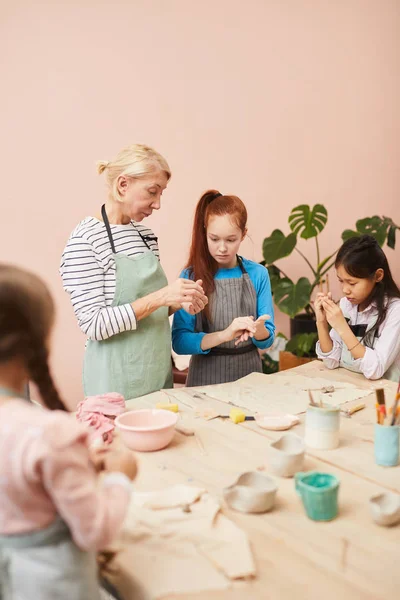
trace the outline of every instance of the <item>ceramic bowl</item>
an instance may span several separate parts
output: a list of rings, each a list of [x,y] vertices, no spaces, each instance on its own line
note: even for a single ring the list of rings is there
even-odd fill
[[[228,505],[236,511],[248,513],[263,513],[272,509],[274,505],[277,490],[277,486],[273,478],[261,474],[257,472],[246,472],[241,475],[234,484],[224,489],[224,497]]]
[[[400,496],[392,493],[382,493],[370,498],[370,506],[373,519],[378,525],[387,526],[391,526],[400,523]]]
[[[283,435],[276,441],[270,444],[268,456],[270,468],[274,474],[283,477],[293,477],[297,472],[302,470],[304,462],[305,446],[303,439],[297,435],[292,433],[288,433]]]
[[[178,415],[170,411],[161,409],[140,409],[126,412],[116,418],[115,423],[122,440],[127,447],[133,450],[145,452],[159,450],[168,446],[174,436],[175,426],[178,419]]]

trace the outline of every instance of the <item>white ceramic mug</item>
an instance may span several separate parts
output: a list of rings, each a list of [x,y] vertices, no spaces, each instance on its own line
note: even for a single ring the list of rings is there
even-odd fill
[[[308,447],[321,450],[327,450],[337,448],[339,444],[340,416],[340,408],[333,406],[308,406],[306,413],[305,428],[305,442]]]

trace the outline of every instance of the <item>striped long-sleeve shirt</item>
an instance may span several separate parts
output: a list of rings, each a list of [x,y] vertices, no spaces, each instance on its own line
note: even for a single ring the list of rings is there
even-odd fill
[[[64,250],[61,261],[60,270],[64,288],[70,295],[75,314],[81,329],[90,340],[103,340],[122,332],[136,329],[137,325],[135,314],[131,304],[112,307],[116,284],[116,267],[104,222],[92,217],[86,217],[73,231]],[[116,252],[130,256],[143,253],[147,248],[137,230],[144,236],[155,236],[151,230],[140,224],[130,224],[124,225],[111,225]],[[151,239],[146,242],[159,258],[158,241]]]

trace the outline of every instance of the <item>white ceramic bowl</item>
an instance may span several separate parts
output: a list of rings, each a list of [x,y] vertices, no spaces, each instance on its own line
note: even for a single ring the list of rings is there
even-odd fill
[[[303,439],[297,435],[292,433],[283,434],[278,440],[270,444],[268,458],[271,469],[274,474],[283,477],[293,477],[297,472],[302,470],[304,462],[305,446]]]
[[[392,526],[400,523],[400,495],[388,492],[377,495],[370,498],[370,506],[373,519],[378,525],[385,526]]]
[[[167,410],[157,409],[140,409],[126,412],[116,418],[115,423],[121,438],[127,447],[133,450],[145,452],[159,450],[166,447],[171,441],[174,435],[175,427],[178,418],[177,414]]]
[[[241,474],[234,484],[224,489],[223,494],[228,505],[235,510],[247,513],[262,513],[270,510],[274,507],[277,486],[273,478],[261,474],[257,472],[248,472]]]

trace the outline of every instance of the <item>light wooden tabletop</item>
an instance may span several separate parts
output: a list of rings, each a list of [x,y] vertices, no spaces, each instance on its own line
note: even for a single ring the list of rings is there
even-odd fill
[[[276,509],[263,515],[248,515],[235,512],[223,505],[223,512],[246,532],[250,540],[257,568],[257,576],[253,581],[235,582],[229,591],[194,595],[185,594],[185,599],[230,600],[260,599],[265,600],[348,600],[400,599],[400,526],[392,528],[379,527],[372,521],[368,501],[372,495],[385,491],[400,492],[400,467],[390,468],[379,467],[374,463],[373,440],[373,426],[375,422],[375,397],[373,393],[362,400],[368,407],[349,418],[341,418],[341,443],[339,449],[328,451],[307,450],[305,470],[315,469],[333,474],[340,478],[339,517],[330,523],[316,523],[306,517],[292,479],[277,478],[278,490]],[[195,417],[195,412],[181,404],[182,422],[196,430],[204,450],[198,445],[195,438],[176,433],[172,444],[162,452],[138,454],[140,472],[135,484],[137,490],[154,490],[180,483],[203,487],[220,499],[222,489],[233,482],[240,473],[263,467],[268,474],[267,449],[270,442],[280,436],[281,432],[264,431],[251,421],[238,425],[226,420],[217,419],[209,421]],[[356,384],[360,388],[375,388],[378,384],[366,380],[363,376],[341,369],[329,371],[316,361],[292,370],[269,376],[277,380],[283,375],[296,378],[297,374]],[[150,395],[127,403],[132,408],[154,406],[154,397]],[[394,399],[396,384],[392,382],[385,382],[387,398]],[[301,424],[290,430],[300,435],[304,434],[304,415],[300,415]],[[283,410],[290,412],[290,406],[282,406]],[[222,412],[227,413],[226,403]]]

